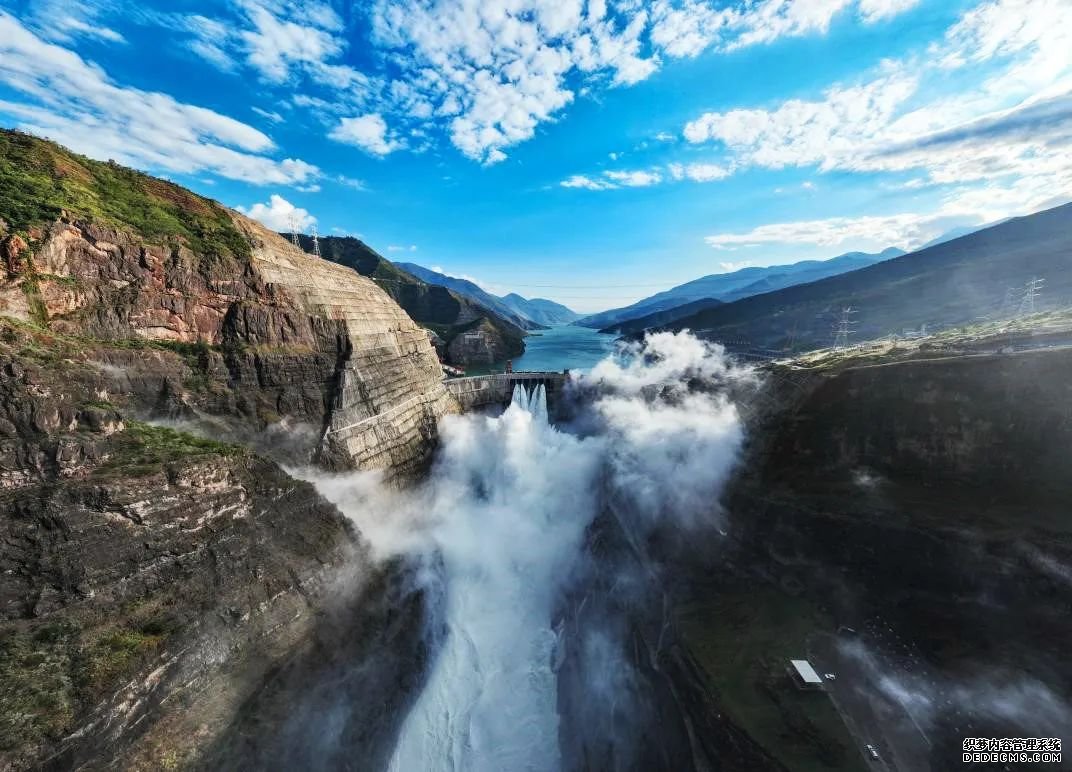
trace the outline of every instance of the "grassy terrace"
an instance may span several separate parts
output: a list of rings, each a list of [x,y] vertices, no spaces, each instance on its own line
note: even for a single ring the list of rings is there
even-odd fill
[[[201,257],[221,259],[250,256],[250,246],[222,207],[183,188],[113,163],[102,163],[68,151],[53,143],[11,130],[0,130],[0,215],[10,231],[28,234],[30,230],[47,226],[58,219],[64,210],[79,218],[133,232],[152,243],[165,244],[183,243]]]
[[[806,657],[806,639],[811,632],[831,629],[831,621],[807,601],[763,585],[743,584],[713,587],[707,596],[677,609],[680,626],[690,651],[704,669],[719,698],[719,703],[731,719],[793,772],[861,770],[862,762],[842,721],[825,692],[797,690],[786,670],[789,659]]]
[[[170,428],[136,421],[126,421],[124,431],[113,436],[113,448],[107,463],[99,470],[103,473],[120,472],[127,477],[149,474],[159,470],[162,465],[205,456],[238,456],[251,452],[242,446],[215,441]]]

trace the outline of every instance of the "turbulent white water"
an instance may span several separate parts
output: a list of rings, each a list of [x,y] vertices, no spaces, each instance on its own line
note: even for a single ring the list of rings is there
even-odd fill
[[[643,346],[599,365],[579,385],[585,394],[587,432],[584,439],[548,424],[545,388],[515,389],[511,406],[499,417],[475,416],[448,417],[441,424],[442,447],[429,480],[416,491],[401,494],[380,489],[367,478],[355,476],[319,482],[322,491],[353,517],[379,555],[405,554],[425,561],[425,580],[443,605],[431,613],[431,623],[445,626],[446,633],[423,690],[403,724],[391,767],[396,772],[419,770],[551,770],[560,769],[553,616],[571,570],[585,557],[581,548],[585,531],[599,510],[604,489],[632,505],[638,529],[671,519],[685,527],[699,518],[717,518],[716,497],[735,458],[741,435],[736,409],[715,389],[696,394],[685,384],[747,377],[727,366],[719,350],[686,335],[652,336]],[[593,697],[593,710],[603,701]]]
[[[545,391],[542,386],[529,395],[519,386],[512,405],[500,418],[457,421],[445,427],[444,455],[439,464],[431,535],[442,557],[446,580],[444,618],[448,633],[423,692],[404,725],[391,769],[397,770],[553,770],[558,768],[555,676],[552,667],[555,633],[549,628],[556,591],[578,549],[585,527],[595,511],[594,483],[598,472],[598,457],[583,441],[548,426]]]

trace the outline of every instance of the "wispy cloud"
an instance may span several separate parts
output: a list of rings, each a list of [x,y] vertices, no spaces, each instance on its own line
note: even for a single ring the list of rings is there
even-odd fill
[[[669,180],[677,181],[710,182],[722,179],[730,175],[733,171],[727,167],[706,163],[670,163],[666,167],[635,170],[608,170],[596,175],[575,174],[559,182],[560,187],[594,190],[611,190],[634,187],[646,187],[659,184]]]
[[[0,111],[15,118],[22,129],[51,138],[101,160],[109,158],[138,167],[190,174],[205,172],[258,184],[303,184],[319,176],[318,167],[295,158],[276,160],[266,154],[276,149],[271,139],[260,130],[211,110],[177,101],[169,95],[116,85],[103,70],[64,47],[44,41],[11,16],[0,11],[0,82],[22,95],[21,100],[0,101]]]
[[[941,234],[955,225],[970,224],[982,224],[981,220],[964,211],[958,212],[951,208],[932,214],[903,213],[892,215],[852,217],[834,217],[825,219],[766,224],[741,233],[720,233],[705,237],[707,245],[717,249],[745,248],[774,244],[834,247],[846,245],[857,245],[883,248],[893,245],[910,250]]]

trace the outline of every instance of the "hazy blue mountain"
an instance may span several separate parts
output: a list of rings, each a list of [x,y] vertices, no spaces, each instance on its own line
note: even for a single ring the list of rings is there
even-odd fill
[[[646,298],[626,307],[602,312],[582,318],[574,323],[593,328],[613,328],[622,323],[699,300],[714,299],[727,302],[797,284],[805,283],[865,267],[904,254],[903,250],[892,247],[876,254],[857,252],[848,253],[826,260],[808,260],[786,265],[763,267],[748,267],[729,273],[708,275]]]
[[[843,274],[758,295],[703,310],[663,326],[674,330],[686,328],[700,332],[704,337],[756,349],[802,350],[830,345],[834,326],[845,308],[853,308],[855,339],[866,340],[927,325],[932,331],[1008,314],[1005,300],[1009,289],[1022,293],[1025,282],[1037,277],[1046,281],[1035,305],[1040,311],[1065,306],[1072,295],[1072,203],[1038,213],[1014,219],[915,252]]]
[[[491,294],[472,281],[455,277],[448,276],[413,263],[398,263],[398,265],[428,283],[449,288],[496,312],[526,330],[540,329],[550,325],[573,322],[580,316],[565,306],[546,299],[526,299],[515,293],[502,297]]]
[[[690,316],[706,309],[720,305],[724,302],[710,297],[678,306],[654,312],[638,318],[622,322],[608,328],[601,329],[600,332],[628,335],[641,332],[650,328],[667,326],[679,320]]]
[[[563,305],[547,299],[539,298],[527,299],[515,293],[511,293],[500,297],[501,301],[518,314],[539,324],[547,326],[570,323],[578,319],[582,316]]]

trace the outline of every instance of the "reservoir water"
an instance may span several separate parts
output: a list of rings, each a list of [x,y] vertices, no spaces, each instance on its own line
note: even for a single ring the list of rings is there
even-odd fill
[[[593,329],[572,325],[561,325],[546,330],[536,331],[525,338],[526,352],[512,363],[515,371],[557,371],[578,369],[587,371],[613,351],[615,335],[603,334]]]

